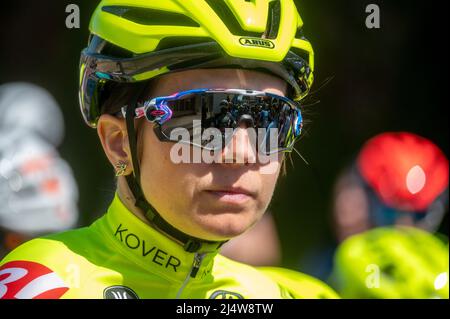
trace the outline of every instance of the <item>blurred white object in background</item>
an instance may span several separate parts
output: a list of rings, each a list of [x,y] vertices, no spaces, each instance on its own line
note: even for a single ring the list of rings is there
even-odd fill
[[[47,142],[33,134],[23,131],[16,130],[12,132],[0,131],[0,226],[7,229],[32,236],[68,229],[75,226],[78,218],[77,202],[78,196],[78,190],[70,167],[59,155],[55,148]]]
[[[57,146],[61,143],[64,133],[64,123],[62,113],[56,101],[50,93],[44,89],[34,84],[23,82],[12,82],[0,85],[0,129],[4,131],[20,129],[36,133],[53,145]]]
[[[34,84],[22,82],[12,82],[0,85],[0,228],[6,231],[11,231],[31,237],[68,229],[76,225],[78,218],[77,202],[78,198],[78,189],[71,168],[59,155],[55,147],[61,143],[64,133],[63,115],[56,101],[48,91]]]

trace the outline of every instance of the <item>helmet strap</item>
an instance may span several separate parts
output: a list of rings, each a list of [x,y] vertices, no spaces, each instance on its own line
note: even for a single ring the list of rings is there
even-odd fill
[[[135,115],[135,111],[139,97],[145,87],[145,82],[139,87],[138,91],[131,100],[126,110],[126,124],[133,168],[133,173],[126,176],[127,184],[135,199],[135,206],[139,208],[144,212],[145,216],[152,226],[154,226],[156,229],[174,239],[182,244],[185,251],[192,253],[197,252],[201,249],[204,244],[217,244],[217,248],[221,247],[226,241],[209,241],[191,236],[177,229],[164,220],[154,207],[147,201],[143,193],[140,181],[140,167],[137,155],[137,134],[134,121]]]

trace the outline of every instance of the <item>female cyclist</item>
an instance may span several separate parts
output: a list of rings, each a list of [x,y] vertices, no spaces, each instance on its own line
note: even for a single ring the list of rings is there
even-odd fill
[[[317,280],[289,270],[272,268],[258,269],[232,261],[218,254],[218,250],[226,241],[243,233],[258,221],[266,210],[273,194],[285,153],[290,152],[302,129],[302,119],[299,101],[306,96],[312,83],[313,53],[311,45],[302,34],[302,21],[292,0],[258,1],[231,0],[223,1],[200,0],[134,1],[103,0],[94,12],[90,26],[91,35],[88,46],[81,54],[80,71],[80,103],[83,116],[89,126],[96,128],[104,151],[118,177],[116,195],[105,215],[88,227],[30,241],[7,256],[0,265],[0,297],[7,298],[274,298],[324,298],[336,296],[334,292]],[[262,103],[274,112],[270,120],[261,128],[260,114],[252,114]],[[251,128],[257,130],[258,138],[255,144]],[[237,113],[237,119],[223,120],[223,114],[230,118]]]

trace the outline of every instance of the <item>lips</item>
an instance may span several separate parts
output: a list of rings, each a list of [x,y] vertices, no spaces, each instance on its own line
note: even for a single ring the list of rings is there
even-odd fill
[[[212,192],[220,192],[234,194],[244,194],[248,196],[254,197],[255,196],[254,192],[251,191],[247,189],[239,187],[216,187],[218,188],[208,189],[205,191]]]
[[[231,204],[241,204],[255,197],[255,193],[243,188],[237,187],[221,187],[219,188],[209,189],[205,191],[207,193],[215,197],[218,201]]]

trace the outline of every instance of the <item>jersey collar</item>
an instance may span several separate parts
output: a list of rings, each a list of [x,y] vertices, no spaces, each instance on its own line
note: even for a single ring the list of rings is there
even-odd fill
[[[199,280],[211,275],[214,257],[218,252],[218,244],[204,245],[201,250],[196,253],[192,253],[186,252],[181,244],[179,244],[142,221],[135,215],[126,208],[116,193],[114,198],[106,214],[99,221],[99,226],[105,234],[116,247],[124,257],[131,260],[145,269],[150,272],[158,274],[172,281],[184,281],[188,276],[190,277],[194,264],[197,263],[196,277],[189,280]],[[198,267],[199,256],[202,261]]]

